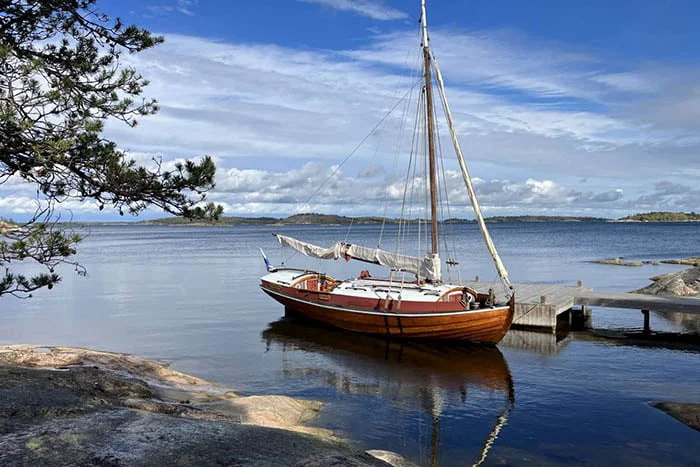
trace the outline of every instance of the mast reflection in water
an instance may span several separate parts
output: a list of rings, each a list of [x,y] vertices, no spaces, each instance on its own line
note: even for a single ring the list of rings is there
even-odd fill
[[[320,368],[290,368],[285,358],[283,376],[288,377],[321,376],[324,384],[346,394],[388,398],[391,402],[422,412],[431,419],[429,459],[423,459],[425,464],[438,465],[440,433],[449,428],[441,418],[446,401],[456,400],[458,404],[466,404],[471,390],[482,390],[503,394],[502,408],[487,419],[492,420],[492,426],[486,427],[489,431],[471,462],[475,465],[482,464],[505,424],[516,402],[512,377],[504,357],[497,347],[449,343],[408,342],[394,341],[372,336],[346,332],[292,319],[283,319],[270,324],[262,336],[268,347],[279,346],[284,353],[298,351],[317,354],[332,361],[340,371],[331,371]]]

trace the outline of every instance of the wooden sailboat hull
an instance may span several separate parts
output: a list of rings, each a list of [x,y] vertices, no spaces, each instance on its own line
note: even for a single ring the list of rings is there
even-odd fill
[[[285,306],[288,313],[343,329],[352,331],[405,339],[445,340],[497,344],[509,329],[513,319],[514,307],[513,298],[507,305],[471,310],[458,309],[451,303],[434,303],[431,309],[426,309],[424,304],[402,303],[401,310],[383,310],[386,306],[384,300],[376,300],[363,306],[351,306],[347,297],[308,291],[285,287],[263,281],[260,289]]]

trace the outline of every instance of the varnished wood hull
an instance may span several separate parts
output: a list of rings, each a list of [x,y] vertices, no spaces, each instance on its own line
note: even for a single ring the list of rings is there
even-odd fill
[[[509,329],[513,319],[514,307],[513,298],[507,305],[473,310],[456,309],[455,304],[435,304],[431,310],[426,310],[423,303],[420,308],[404,301],[400,310],[383,311],[383,300],[377,300],[375,306],[353,307],[343,304],[343,298],[328,294],[301,292],[292,288],[282,287],[262,281],[261,289],[279,302],[283,304],[288,312],[309,319],[347,330],[396,338],[411,339],[464,341],[495,344],[499,342]]]

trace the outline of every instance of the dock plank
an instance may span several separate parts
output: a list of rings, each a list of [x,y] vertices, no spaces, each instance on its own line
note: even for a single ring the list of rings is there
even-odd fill
[[[693,314],[700,314],[700,298],[677,297],[637,294],[631,293],[597,292],[590,288],[564,285],[540,283],[518,283],[513,284],[516,300],[516,315],[513,323],[531,326],[537,326],[555,328],[557,315],[566,312],[576,305],[605,307],[610,308],[667,312],[675,312]],[[493,288],[499,300],[505,300],[506,294],[500,284],[464,280],[461,284],[483,293],[487,292],[489,288]],[[542,296],[546,297],[545,303],[541,303]]]
[[[700,314],[700,299],[696,298],[678,297],[625,293],[599,292],[589,292],[580,294],[575,297],[575,303],[581,305],[609,307],[612,308],[629,308],[637,310],[646,310],[664,312],[677,312],[691,314]]]

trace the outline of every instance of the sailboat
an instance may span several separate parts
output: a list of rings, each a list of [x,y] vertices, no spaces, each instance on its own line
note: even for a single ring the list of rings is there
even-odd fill
[[[421,0],[422,54],[423,58],[421,107],[425,112],[423,121],[426,138],[430,209],[430,244],[424,256],[413,256],[391,251],[342,242],[326,248],[280,234],[275,235],[280,244],[312,258],[356,260],[389,268],[389,278],[374,278],[365,270],[355,279],[339,280],[318,271],[271,265],[263,253],[268,272],[261,280],[260,289],[285,306],[287,313],[347,330],[407,339],[454,340],[494,344],[499,342],[510,328],[514,312],[514,295],[507,271],[500,258],[486,226],[463,155],[445,93],[443,78],[430,45],[427,24],[425,0]],[[439,251],[438,182],[436,151],[436,121],[433,109],[433,76],[434,76],[457,159],[467,192],[485,243],[507,292],[505,301],[499,303],[492,288],[487,293],[479,292],[456,281],[444,281],[441,274],[442,264]],[[448,260],[447,265],[454,264],[454,260]],[[406,274],[412,275],[407,281]]]

